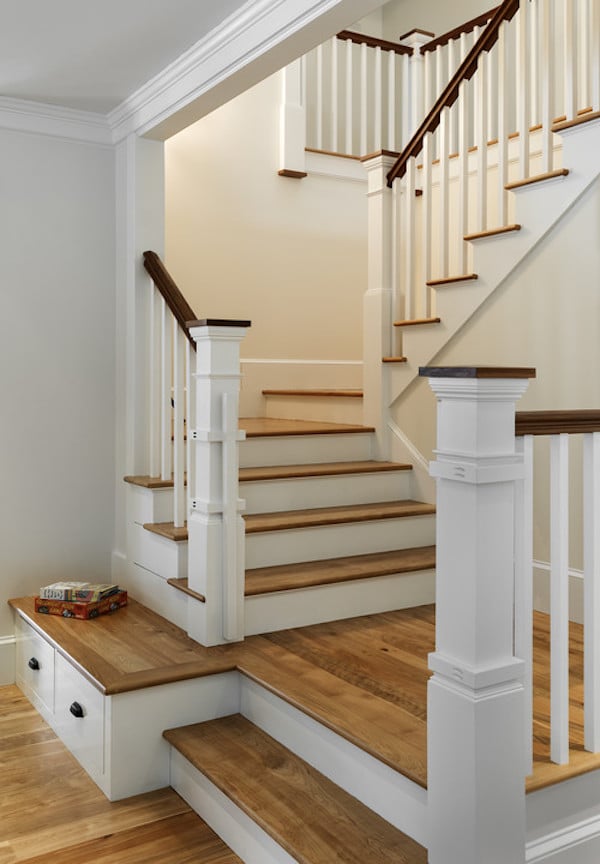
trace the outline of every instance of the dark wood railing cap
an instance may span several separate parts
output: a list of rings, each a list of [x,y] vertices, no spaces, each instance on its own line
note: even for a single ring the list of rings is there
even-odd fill
[[[338,39],[344,41],[350,41],[356,44],[365,44],[370,47],[375,48],[379,47],[384,51],[390,51],[399,54],[413,55],[413,48],[387,40],[382,39],[357,32],[348,30],[343,30],[336,35]]]
[[[393,151],[385,149],[382,149],[360,157],[360,161],[364,163],[365,162],[375,158],[384,156],[392,158],[398,158],[400,154],[396,151]]]
[[[592,409],[581,409],[579,410],[529,411],[516,413],[515,432],[516,436],[531,435],[578,434],[593,432],[600,432],[600,410]]]
[[[423,377],[448,378],[491,379],[519,379],[536,377],[536,369],[529,367],[506,367],[477,365],[479,366],[432,366],[419,368],[419,376]]]
[[[199,319],[186,322],[186,328],[190,329],[196,327],[206,327],[211,326],[239,328],[247,328],[251,326],[251,320],[245,320],[224,319],[212,318],[207,318],[205,319]]]
[[[463,33],[468,34],[476,27],[485,25],[493,16],[499,7],[496,6],[488,11],[481,14],[451,30],[433,39],[421,48],[422,53],[433,51],[438,47],[446,44],[450,41],[460,38]]]
[[[419,34],[425,36],[431,37],[432,39],[435,37],[435,33],[418,28],[414,28],[409,31],[403,34],[399,37],[399,41],[406,39],[410,37],[415,34]]]

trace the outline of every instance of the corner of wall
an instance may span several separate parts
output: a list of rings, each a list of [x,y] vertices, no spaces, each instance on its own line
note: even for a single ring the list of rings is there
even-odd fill
[[[14,636],[8,636],[0,637],[0,686],[14,684],[16,679],[15,676],[15,651],[16,641]]]

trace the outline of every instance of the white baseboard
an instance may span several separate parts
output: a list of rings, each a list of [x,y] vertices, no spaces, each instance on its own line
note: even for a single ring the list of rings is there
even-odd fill
[[[15,635],[0,637],[0,685],[7,685],[15,683],[15,646],[16,644]]]
[[[553,864],[596,864],[600,859],[600,816],[594,816],[550,833],[527,844],[526,851],[526,864],[538,864],[543,861],[549,861]]]
[[[550,562],[534,560],[533,564],[534,596],[534,609],[546,613],[550,613]],[[583,624],[583,572],[576,569],[569,569],[569,619],[577,623]]]

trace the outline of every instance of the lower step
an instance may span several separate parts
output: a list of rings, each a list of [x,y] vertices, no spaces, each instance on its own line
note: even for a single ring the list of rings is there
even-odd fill
[[[398,830],[240,715],[234,715],[220,720],[167,731],[164,735],[174,749],[172,755],[172,785],[247,864],[282,864],[295,861],[304,864],[330,864],[334,861],[342,861],[346,864],[426,864],[427,854],[424,848]]]

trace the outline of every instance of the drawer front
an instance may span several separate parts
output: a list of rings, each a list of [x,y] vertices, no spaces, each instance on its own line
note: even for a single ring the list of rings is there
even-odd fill
[[[64,743],[95,780],[101,777],[104,771],[104,696],[91,684],[61,655],[57,653],[56,658],[55,716],[54,720],[55,730]]]
[[[17,683],[23,691],[47,719],[54,712],[55,676],[55,649],[29,625],[19,617],[16,626],[16,673]]]

